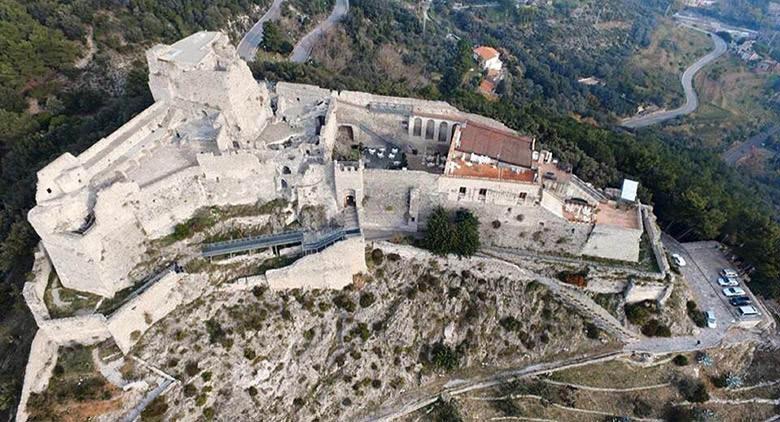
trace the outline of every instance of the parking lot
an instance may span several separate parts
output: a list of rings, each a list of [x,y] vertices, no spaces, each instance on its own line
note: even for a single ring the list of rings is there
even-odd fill
[[[715,313],[718,323],[718,330],[725,330],[731,325],[737,323],[748,326],[759,323],[765,316],[765,311],[759,303],[741,278],[739,287],[743,289],[761,315],[750,317],[740,317],[735,306],[730,305],[729,300],[722,292],[723,287],[718,284],[719,271],[724,268],[734,268],[719,247],[717,242],[707,241],[709,242],[694,242],[682,244],[674,242],[664,242],[671,253],[678,253],[687,261],[687,265],[679,269],[688,282],[699,306],[703,311],[711,310]]]

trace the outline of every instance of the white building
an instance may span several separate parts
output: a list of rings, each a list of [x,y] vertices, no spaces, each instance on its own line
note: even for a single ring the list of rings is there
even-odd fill
[[[478,61],[482,70],[485,71],[493,70],[498,71],[502,70],[503,64],[500,58],[500,53],[494,48],[486,46],[480,46],[473,50],[473,58]]]

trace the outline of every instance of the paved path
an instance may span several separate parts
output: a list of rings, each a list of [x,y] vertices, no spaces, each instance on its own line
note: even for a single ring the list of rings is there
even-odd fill
[[[699,103],[697,95],[693,86],[693,77],[705,66],[724,54],[727,50],[727,44],[723,39],[713,33],[686,25],[683,25],[695,30],[706,33],[710,36],[714,44],[714,49],[709,53],[698,60],[692,65],[685,70],[681,78],[681,82],[685,91],[686,101],[684,105],[678,108],[672,110],[655,112],[648,115],[624,119],[621,125],[628,128],[639,128],[663,122],[679,116],[690,114],[698,108]]]
[[[271,6],[266,12],[245,35],[240,42],[237,49],[239,56],[246,61],[251,62],[255,60],[259,44],[262,42],[263,36],[263,26],[266,21],[279,19],[281,16],[281,6],[284,0],[274,0]]]
[[[780,132],[780,124],[776,124],[768,129],[750,138],[746,141],[727,150],[722,156],[725,162],[730,165],[735,165],[739,159],[740,159],[750,152],[753,147],[759,147],[771,136]]]
[[[318,41],[342,18],[346,15],[349,9],[349,0],[336,0],[332,13],[315,28],[303,37],[295,46],[290,56],[291,61],[297,63],[303,63],[308,60],[313,49]]]

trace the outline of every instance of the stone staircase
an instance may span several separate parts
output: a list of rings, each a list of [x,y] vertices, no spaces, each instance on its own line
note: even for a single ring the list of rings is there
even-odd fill
[[[360,227],[358,213],[357,208],[353,206],[354,207],[348,207],[342,212],[344,224],[344,229],[356,229]]]

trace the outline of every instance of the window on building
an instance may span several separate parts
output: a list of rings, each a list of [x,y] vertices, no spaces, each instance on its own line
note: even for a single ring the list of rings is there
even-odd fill
[[[460,187],[459,190],[459,194],[461,195],[465,195],[466,193],[466,187]]]
[[[527,197],[527,193],[525,192],[520,192],[518,196],[518,202],[523,202],[525,201]]]
[[[479,190],[479,199],[484,201],[486,198],[487,190],[486,188],[482,188],[480,189]]]

